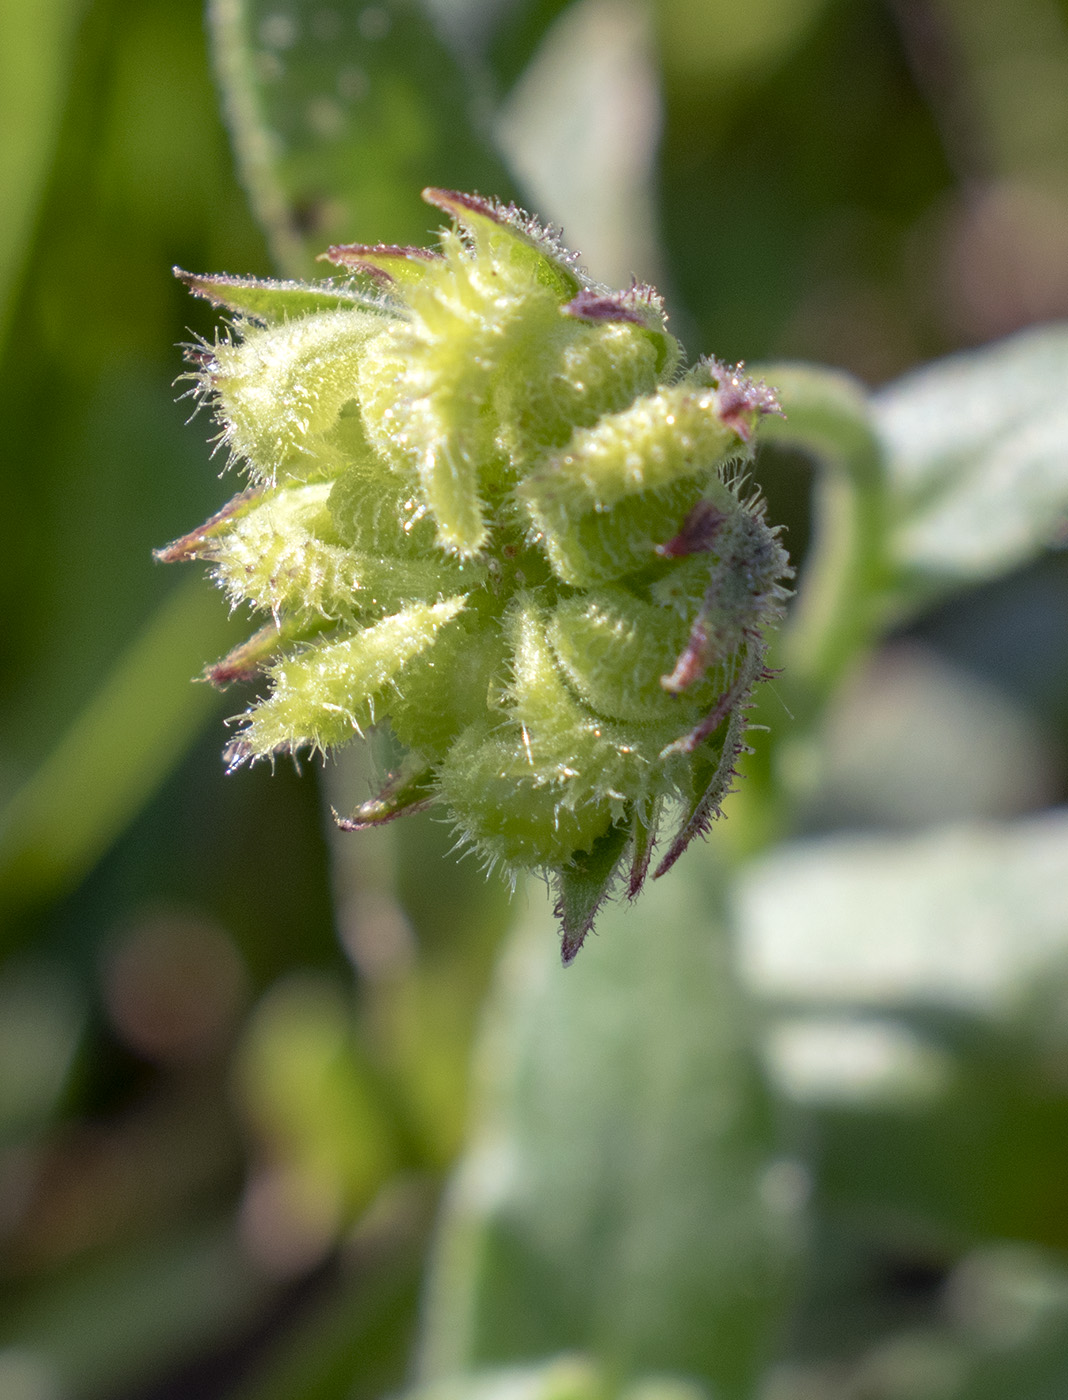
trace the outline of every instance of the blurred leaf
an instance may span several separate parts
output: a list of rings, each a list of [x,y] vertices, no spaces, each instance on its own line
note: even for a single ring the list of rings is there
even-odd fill
[[[745,82],[755,71],[773,72],[800,44],[828,4],[828,0],[757,0],[743,8],[714,0],[660,0],[655,9],[664,64],[673,82],[685,89],[721,88]]]
[[[539,216],[565,228],[569,245],[579,250],[592,275],[610,285],[625,285],[635,277],[662,284],[664,270],[658,247],[656,201],[657,155],[662,117],[657,60],[649,8],[638,0],[576,0],[548,27],[531,59],[496,113],[494,127],[498,141]],[[535,5],[524,10],[523,22],[539,21],[546,7]],[[511,34],[511,22],[501,29]]]
[[[804,1104],[822,1160],[817,1195],[825,1210],[853,1221],[855,1231],[889,1249],[912,1240],[936,1241],[944,1248],[989,1238],[1013,1238],[1063,1250],[1068,1244],[1068,1218],[1062,1186],[1068,1169],[1068,1100],[1062,1080],[1051,1080],[1026,1040],[971,1018],[904,1013],[897,1021],[864,1017],[808,1019],[810,1031],[824,1031],[822,1063],[795,1061],[787,1066],[805,1085]],[[843,1079],[856,1077],[852,1098],[842,1093]],[[821,1083],[812,1076],[813,1068],[822,1068]]]
[[[275,983],[250,1021],[240,1056],[240,1082],[245,1106],[267,1148],[273,1165],[286,1171],[295,1210],[306,1217],[309,1229],[327,1238],[348,1225],[365,1208],[395,1165],[398,1153],[389,1111],[365,1054],[354,1035],[352,1006],[336,981],[303,974]]]
[[[827,1204],[848,1209],[869,1233],[898,1238],[906,1219],[921,1236],[955,1240],[1001,1235],[1066,1247],[1068,1225],[1062,1182],[1068,1169],[1068,910],[1063,899],[1068,862],[1068,815],[1063,812],[1010,826],[965,827],[905,840],[847,837],[784,849],[755,864],[741,879],[738,902],[743,978],[774,1010],[767,1050],[777,1081],[808,1111],[820,1144],[820,1187]]]
[[[1063,790],[1063,777],[1052,735],[1039,723],[1031,709],[963,666],[953,664],[936,650],[911,640],[888,643],[849,677],[832,701],[820,739],[814,787],[806,803],[806,823],[839,829],[845,824],[894,830],[916,830],[955,820],[1003,819],[1050,806]]]
[[[1068,543],[1068,325],[1055,325],[1026,331],[994,346],[944,359],[909,375],[875,396],[873,403],[878,429],[887,449],[894,525],[891,549],[893,562],[907,573],[905,602],[922,603],[949,591],[1000,575],[1025,563],[1047,546]]]
[[[166,1366],[180,1363],[197,1349],[217,1342],[248,1322],[266,1299],[266,1287],[242,1253],[228,1225],[184,1227],[171,1238],[147,1240],[130,1249],[106,1253],[59,1277],[48,1277],[36,1286],[22,1288],[16,1306],[7,1310],[0,1322],[0,1343],[39,1356],[60,1381],[60,1394],[67,1400],[87,1400],[113,1396],[138,1382],[143,1384]]]
[[[932,1321],[899,1325],[857,1355],[855,1346],[829,1363],[803,1364],[783,1372],[765,1400],[958,1400],[1062,1400],[1068,1384],[1068,1278],[1063,1257],[1012,1243],[999,1243],[968,1252],[953,1269],[940,1290],[938,1315]]]
[[[535,908],[514,936],[505,958],[481,1050],[474,1133],[449,1197],[432,1281],[422,1375],[441,1380],[476,1366],[586,1350],[619,1377],[661,1368],[712,1382],[722,1398],[746,1395],[779,1307],[797,1198],[775,1189],[782,1164],[770,1165],[775,1148],[774,1116],[750,1056],[748,1013],[730,979],[726,940],[713,898],[695,861],[649,891],[636,909],[613,907],[603,913],[598,932],[570,969],[560,968],[557,935],[547,908]]]
[[[706,1400],[707,1393],[703,1387],[673,1374],[642,1376],[621,1387],[581,1356],[561,1356],[540,1364],[471,1372],[409,1390],[401,1400],[611,1400],[701,1400]]]
[[[40,1127],[55,1110],[65,1088],[85,1022],[85,1008],[80,988],[68,972],[52,964],[7,962],[0,971],[0,1145]]]
[[[0,224],[0,339],[2,343],[13,298],[32,235],[39,202],[45,186],[62,115],[65,96],[64,88],[76,27],[82,7],[81,0],[39,0],[29,5],[17,0],[0,0],[0,192],[3,198],[4,217]]]
[[[603,1395],[603,1382],[592,1367],[579,1359],[562,1358],[538,1366],[503,1368],[499,1370],[468,1373],[409,1391],[409,1400],[533,1400],[600,1400]]]
[[[18,907],[53,898],[73,887],[106,849],[187,748],[206,715],[220,706],[219,697],[206,686],[191,683],[207,661],[228,648],[235,627],[201,579],[190,579],[174,590],[143,631],[132,641],[62,738],[0,815],[0,903]]]
[[[425,1181],[406,1177],[388,1185],[350,1239],[342,1246],[336,1276],[332,1270],[328,1287],[302,1307],[300,1316],[275,1332],[247,1379],[226,1395],[234,1400],[373,1400],[399,1392],[409,1375],[411,1337],[417,1313],[424,1250],[430,1227],[432,1196]]]
[[[472,41],[486,48],[486,58],[491,67],[500,93],[507,93],[530,65],[555,20],[568,8],[573,0],[524,0],[523,4],[503,3],[499,0],[483,0],[470,6],[481,22],[481,33],[469,21],[465,26],[465,34],[470,33]]]
[[[892,1009],[919,1004],[990,1015],[1006,1015],[1030,984],[1068,957],[1068,904],[1064,899],[1068,862],[1068,813],[1061,811],[1010,825],[963,826],[907,838],[850,835],[784,847],[751,865],[742,877],[737,896],[743,976],[760,997],[784,1004]]]
[[[443,1171],[455,1160],[466,1128],[471,1045],[502,934],[515,915],[505,879],[488,875],[473,861],[456,860],[454,831],[429,813],[417,812],[400,821],[355,835],[331,825],[332,879],[340,936],[359,976],[361,1025],[367,1030],[377,1065],[388,1078],[396,1110],[403,1119],[410,1152],[421,1166]],[[378,730],[367,745],[349,745],[325,771],[328,795],[337,809],[351,808],[354,794],[381,789],[381,775],[398,764],[402,755],[388,731]]]
[[[380,4],[311,9],[295,0],[212,0],[209,11],[218,71],[243,178],[278,265],[290,276],[308,275],[313,256],[330,245],[354,240],[423,244],[434,220],[418,200],[423,186],[436,185],[507,196],[511,183],[476,127],[470,81],[437,35],[418,0],[385,0]]]

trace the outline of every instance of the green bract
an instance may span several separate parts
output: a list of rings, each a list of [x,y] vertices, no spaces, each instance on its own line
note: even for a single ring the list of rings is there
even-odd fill
[[[206,558],[231,599],[270,613],[272,622],[208,673],[217,684],[266,673],[269,693],[251,708],[227,753],[233,764],[302,749],[327,750],[387,721],[409,754],[403,768],[341,825],[359,830],[436,801],[488,863],[547,873],[557,888],[566,962],[575,955],[610,884],[624,868],[631,897],[640,890],[662,822],[676,828],[655,872],[663,873],[718,811],[742,744],[746,706],[765,670],[762,629],[779,611],[788,561],[757,497],[745,493],[743,468],[759,418],[778,409],[773,394],[732,368],[706,360],[684,374],[657,293],[639,284],[620,294],[594,284],[555,239],[518,211],[475,197],[429,189],[424,197],[454,218],[437,251],[360,245],[333,248],[324,256],[350,273],[350,283],[310,285],[182,275],[193,290],[235,313],[233,338],[191,352],[198,391],[213,400],[223,442],[244,465],[252,486],[209,522],[160,553],[164,559]]]

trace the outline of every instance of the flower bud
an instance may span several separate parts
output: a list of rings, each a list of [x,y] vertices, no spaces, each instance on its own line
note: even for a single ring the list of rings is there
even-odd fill
[[[223,439],[255,487],[159,557],[208,559],[230,599],[271,615],[272,622],[208,673],[217,684],[264,674],[268,693],[250,708],[228,752],[233,764],[303,749],[328,750],[387,722],[409,758],[343,825],[357,830],[437,802],[489,865],[545,872],[558,888],[566,962],[576,953],[604,896],[622,874],[633,897],[644,879],[659,826],[676,824],[658,874],[706,827],[730,785],[752,688],[765,675],[763,629],[778,616],[789,571],[786,555],[742,475],[761,417],[778,409],[770,390],[711,360],[678,377],[679,351],[656,293],[641,286],[616,294],[594,284],[554,236],[512,207],[435,189],[424,196],[454,219],[438,251],[359,245],[332,248],[326,256],[353,280],[309,285],[183,275],[191,288],[233,312],[233,339],[193,352],[199,391],[212,397]]]

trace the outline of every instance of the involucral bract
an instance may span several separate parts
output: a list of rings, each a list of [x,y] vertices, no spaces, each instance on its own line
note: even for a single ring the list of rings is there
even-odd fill
[[[779,616],[789,570],[785,553],[744,473],[762,416],[779,411],[773,393],[735,368],[707,359],[684,371],[658,295],[646,285],[615,293],[594,283],[554,236],[518,210],[477,197],[430,189],[423,196],[452,219],[436,250],[357,244],[324,253],[345,277],[309,284],[178,273],[192,289],[231,314],[226,336],[190,351],[195,392],[212,403],[224,445],[247,473],[248,488],[207,523],[158,553],[163,560],[206,559],[233,604],[246,603],[270,618],[250,640],[207,672],[216,685],[266,678],[226,753],[232,765],[285,753],[333,749],[388,723],[407,758],[341,825],[358,830],[437,803],[488,865],[545,873],[556,888],[565,963],[575,956],[603,899],[617,885],[636,896],[665,829],[656,875],[664,873],[718,812],[743,745],[746,709],[765,668],[764,628]]]

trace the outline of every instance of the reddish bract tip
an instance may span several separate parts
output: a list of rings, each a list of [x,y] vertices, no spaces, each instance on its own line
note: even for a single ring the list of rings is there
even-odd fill
[[[276,651],[281,641],[281,632],[275,623],[269,623],[244,642],[235,647],[225,656],[205,669],[202,677],[214,687],[221,690],[232,684],[255,680],[261,673],[264,665]]]
[[[711,736],[742,697],[743,686],[737,681],[720,698],[717,703],[707,716],[677,744],[678,751],[686,753],[693,753],[701,743]]]
[[[472,213],[489,219],[502,226],[506,225],[507,221],[501,208],[495,202],[478,195],[442,189],[435,187],[427,187],[422,192],[422,197],[425,202],[462,221],[462,211]]]
[[[727,516],[709,501],[699,501],[689,512],[678,533],[670,540],[656,547],[656,553],[663,558],[677,558],[711,551],[719,531]]]
[[[628,900],[633,901],[638,897],[645,883],[654,847],[652,834],[648,832],[646,840],[635,839],[634,851],[628,876],[626,893]]]
[[[162,563],[184,562],[211,557],[213,542],[221,527],[260,493],[258,489],[253,488],[240,493],[201,526],[164,547],[153,551],[154,558]]]
[[[701,361],[699,371],[718,392],[718,411],[722,421],[746,443],[750,440],[755,423],[762,417],[771,414],[782,415],[782,410],[775,393],[765,382],[756,380],[744,373],[744,364],[730,365],[713,357]]]
[[[593,928],[594,920],[592,916],[578,929],[564,929],[561,938],[561,962],[565,968],[571,965],[584,943],[586,938]],[[559,920],[562,916],[559,904],[554,909],[554,914]]]
[[[560,309],[564,314],[579,319],[595,322],[628,322],[641,326],[647,325],[647,317],[643,315],[633,301],[625,295],[613,296],[600,294],[589,289],[585,289]]]
[[[398,279],[389,264],[420,263],[430,263],[441,259],[441,254],[433,250],[411,246],[380,244],[374,245],[351,244],[331,246],[325,253],[319,255],[319,259],[347,269],[370,276],[381,284],[391,285]]]
[[[230,653],[219,661],[204,669],[203,678],[216,689],[224,690],[232,684],[250,682],[256,679],[262,669],[259,660],[246,660],[241,656],[242,648],[235,648],[234,652]]]

